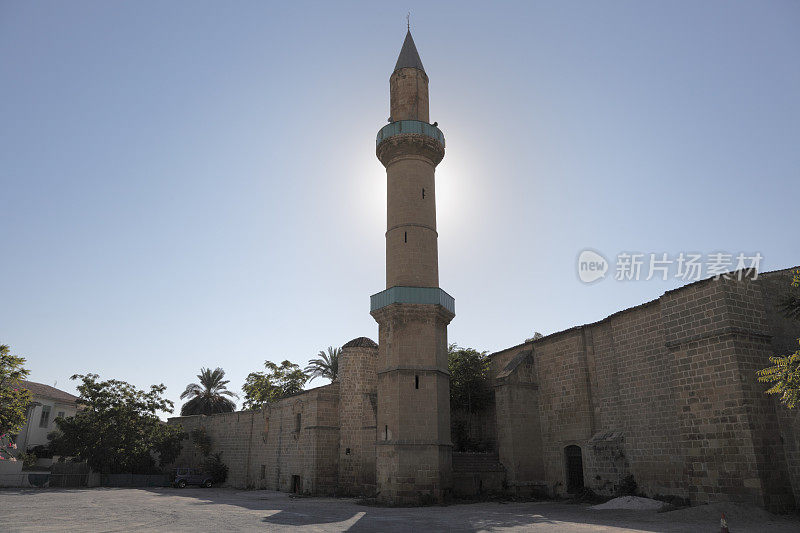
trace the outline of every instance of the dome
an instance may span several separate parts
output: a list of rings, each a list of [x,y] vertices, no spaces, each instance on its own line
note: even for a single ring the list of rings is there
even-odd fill
[[[348,348],[361,347],[377,348],[378,344],[366,337],[358,337],[348,342],[342,346],[342,349]]]

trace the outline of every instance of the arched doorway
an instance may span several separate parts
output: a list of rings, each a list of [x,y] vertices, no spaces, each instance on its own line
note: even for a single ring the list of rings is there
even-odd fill
[[[584,488],[584,479],[582,459],[582,452],[580,447],[576,445],[570,445],[565,447],[564,451],[565,455],[565,460],[567,484],[567,491],[571,493],[579,491]]]

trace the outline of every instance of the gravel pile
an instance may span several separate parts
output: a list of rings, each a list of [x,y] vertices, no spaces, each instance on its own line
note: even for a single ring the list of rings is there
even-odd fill
[[[664,502],[648,498],[633,496],[623,496],[611,500],[602,504],[592,506],[591,509],[598,510],[617,510],[621,509],[632,510],[650,510],[655,511],[661,509],[665,504]]]

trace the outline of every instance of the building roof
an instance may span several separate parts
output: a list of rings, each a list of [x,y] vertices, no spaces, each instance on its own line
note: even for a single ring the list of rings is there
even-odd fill
[[[348,342],[341,347],[343,348],[364,347],[377,348],[378,346],[375,342],[368,338],[364,337],[359,337]]]
[[[517,349],[529,344],[533,346],[548,339],[552,339],[563,334],[598,325],[618,316],[656,304],[661,297],[618,311],[600,320],[590,323],[575,326],[549,334],[534,340],[528,340],[522,343],[491,353],[488,357],[492,358],[498,354],[512,350]],[[662,296],[682,291],[690,287],[717,281],[715,277],[710,277],[694,281],[680,287],[666,291]],[[788,268],[764,272],[758,272],[758,278],[771,277],[788,273],[800,269],[800,265]],[[726,274],[733,276],[739,271],[731,271]]]
[[[409,30],[406,36],[400,53],[395,67],[395,71],[401,68],[416,68],[424,72],[424,68],[423,66],[413,39]]]
[[[48,385],[25,380],[20,380],[22,387],[30,391],[32,396],[38,397],[42,397],[58,401],[64,403],[77,403],[78,397],[71,394]]]

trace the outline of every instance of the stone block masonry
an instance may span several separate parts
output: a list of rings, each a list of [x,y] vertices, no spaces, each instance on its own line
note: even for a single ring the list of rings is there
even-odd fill
[[[376,455],[375,447],[377,431],[377,376],[376,367],[378,355],[378,346],[372,340],[362,337],[345,344],[339,357],[340,390],[339,417],[340,432],[338,485],[340,494],[347,495],[370,497],[375,495],[375,467]]]
[[[798,418],[762,392],[767,388],[757,382],[755,371],[768,365],[768,356],[789,351],[792,338],[800,338],[800,326],[779,317],[774,304],[789,285],[787,270],[762,275],[758,280],[704,280],[666,293],[657,300],[615,314],[602,321],[558,333],[491,355],[495,383],[498,451],[512,485],[543,484],[556,494],[568,491],[573,468],[580,468],[582,484],[600,492],[613,493],[629,475],[646,494],[680,495],[696,502],[728,500],[754,503],[773,509],[789,509],[800,496],[798,492]],[[577,462],[566,457],[567,446],[579,446],[581,455]]]
[[[451,470],[447,384],[445,324],[451,316],[440,306],[396,303],[378,310],[381,347],[363,337],[345,344],[340,357],[339,378],[334,383],[289,397],[260,410],[169,419],[169,424],[180,424],[187,432],[203,426],[229,469],[228,487],[261,488],[320,495],[378,496],[381,501],[419,503],[452,485],[455,494],[470,495],[506,486],[522,494],[542,492],[561,494],[584,487],[610,495],[635,482],[640,493],[682,496],[696,503],[722,501],[749,502],[775,510],[791,508],[800,496],[800,415],[782,407],[756,380],[755,371],[767,365],[770,354],[794,352],[800,330],[796,321],[783,318],[776,305],[789,283],[788,271],[763,274],[755,281],[705,280],[665,293],[661,298],[615,314],[599,322],[561,332],[496,353],[490,357],[495,397],[492,419],[478,425],[477,440],[496,444],[496,454],[488,454],[482,461],[500,463],[488,469],[460,455],[456,470]],[[204,458],[188,439],[175,466],[199,466]]]
[[[307,494],[334,495],[337,490],[339,433],[339,383],[335,382],[281,400],[262,409],[221,414],[169,418],[168,424],[181,425],[188,435],[194,428],[204,428],[211,440],[212,453],[222,453],[222,460],[229,466],[229,475],[225,485],[237,488],[260,488]],[[204,457],[188,437],[174,466],[200,467]]]

